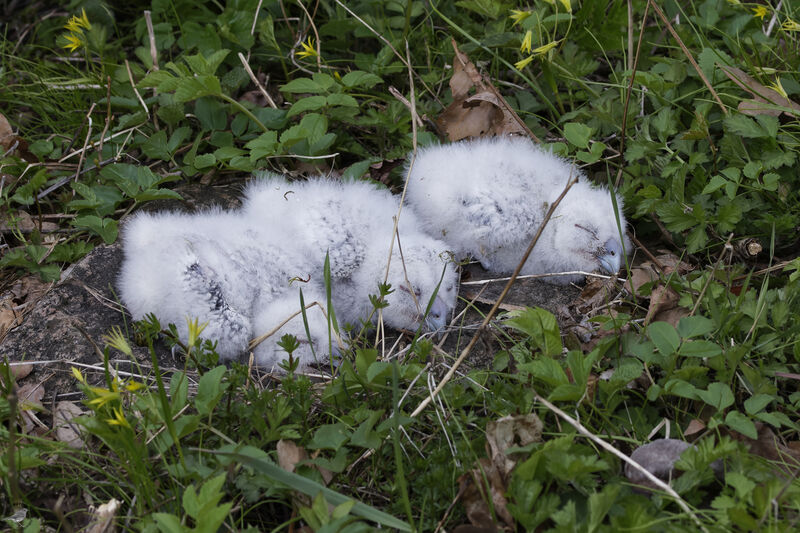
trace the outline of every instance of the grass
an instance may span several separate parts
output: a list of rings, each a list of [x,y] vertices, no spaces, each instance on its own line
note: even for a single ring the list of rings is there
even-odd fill
[[[75,530],[101,519],[93,509],[116,500],[119,507],[111,520],[121,529],[151,531],[284,530],[365,531],[377,526],[408,531],[452,530],[460,524],[554,531],[794,530],[799,519],[797,470],[800,340],[798,125],[800,7],[787,3],[751,3],[723,0],[653,3],[592,0],[518,3],[468,0],[457,2],[206,2],[70,2],[42,15],[37,5],[8,7],[0,49],[0,108],[17,137],[2,135],[0,201],[3,225],[0,282],[4,291],[24,275],[53,280],[98,244],[115,242],[120,217],[150,200],[175,198],[174,183],[242,180],[255,170],[299,173],[336,171],[352,179],[378,179],[399,192],[405,177],[395,161],[437,138],[435,120],[452,99],[447,85],[453,64],[452,37],[534,133],[556,153],[577,160],[597,183],[615,183],[640,249],[621,286],[589,314],[595,331],[589,344],[541,308],[506,315],[502,330],[490,311],[478,306],[496,351],[489,366],[461,365],[463,351],[444,353],[423,337],[402,358],[380,351],[372,339],[361,335],[332,378],[314,380],[292,371],[272,381],[241,365],[217,366],[213,345],[196,335],[177,349],[186,354],[186,369],[160,369],[153,343],[164,326],[153,318],[137,325],[135,339],[152,352],[152,369],[116,376],[110,360],[129,351],[135,337],[109,331],[102,372],[75,372],[75,387],[84,393],[83,445],[73,449],[51,431],[33,432],[8,365],[1,366],[0,517],[12,531]],[[682,475],[654,494],[642,494],[625,479],[623,462],[636,447],[664,434],[696,443],[675,465]],[[466,336],[471,325],[458,322],[450,336]],[[391,87],[414,105],[421,126]],[[717,459],[725,465],[720,477],[709,467]]]

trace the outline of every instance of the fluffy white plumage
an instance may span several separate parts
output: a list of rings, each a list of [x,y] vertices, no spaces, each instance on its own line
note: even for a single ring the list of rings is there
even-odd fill
[[[176,213],[138,213],[123,228],[125,256],[118,283],[121,297],[136,320],[153,311],[162,322],[175,324],[184,339],[188,333],[187,316],[209,323],[202,335],[218,341],[218,351],[223,359],[233,359],[246,351],[250,339],[274,329],[300,308],[297,285],[290,286],[290,279],[300,279],[306,303],[326,301],[323,274],[324,254],[329,251],[332,279],[332,299],[339,323],[356,323],[367,316],[370,306],[368,295],[377,293],[378,282],[382,282],[392,234],[392,217],[397,211],[397,202],[390,194],[363,183],[344,184],[323,178],[295,184],[273,175],[255,182],[247,189],[242,209],[233,212],[212,210],[192,215]],[[456,300],[456,274],[452,265],[439,258],[446,245],[421,233],[410,209],[401,216],[400,234],[404,262],[395,246],[388,280],[396,290],[387,299],[390,305],[382,312],[385,324],[400,329],[441,329]],[[304,366],[328,354],[328,328],[326,316],[315,306],[307,311],[310,339],[301,316],[296,316],[254,349],[256,364],[273,369],[287,354],[276,344],[283,334],[293,333],[302,343],[294,354]],[[439,290],[426,318],[422,318],[437,285]]]
[[[459,258],[470,256],[480,261],[487,270],[500,273],[510,273],[516,268],[549,207],[558,197],[571,177],[577,174],[579,179],[558,206],[522,270],[522,274],[604,270],[615,274],[621,266],[624,251],[630,250],[629,239],[620,240],[620,226],[624,236],[625,224],[621,198],[616,197],[620,213],[619,227],[613,209],[611,195],[606,188],[592,186],[578,169],[564,160],[538,147],[525,138],[502,137],[427,147],[419,151],[411,172],[407,192],[410,205],[415,209],[429,233],[444,240]],[[581,275],[551,277],[557,284],[581,280]]]

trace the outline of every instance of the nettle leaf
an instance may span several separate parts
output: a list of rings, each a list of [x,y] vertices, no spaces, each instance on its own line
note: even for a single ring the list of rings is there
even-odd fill
[[[765,138],[774,137],[770,129],[766,128],[759,122],[745,115],[737,113],[731,113],[725,118],[723,122],[725,130],[746,138]]]
[[[564,136],[570,143],[580,148],[587,148],[593,132],[593,129],[583,124],[571,122],[564,125]]]
[[[352,71],[342,77],[341,81],[344,86],[350,88],[359,88],[368,89],[378,84],[383,82],[382,78],[374,74],[362,71]]]
[[[690,207],[685,207],[681,204],[676,202],[667,202],[659,205],[655,210],[665,225],[672,231],[682,231],[696,226],[699,221]]]

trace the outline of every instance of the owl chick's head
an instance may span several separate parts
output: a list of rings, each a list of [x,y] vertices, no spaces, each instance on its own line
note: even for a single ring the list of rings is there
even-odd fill
[[[439,241],[420,235],[411,242],[403,242],[402,255],[395,246],[388,279],[394,291],[385,298],[389,306],[383,310],[383,317],[386,324],[396,329],[415,330],[422,325],[424,330],[438,331],[444,328],[456,303],[458,277],[452,261],[441,253],[446,246]]]
[[[622,199],[617,196],[618,217],[614,209],[611,195],[605,188],[594,188],[583,182],[578,182],[567,195],[557,211],[556,215],[549,225],[556,249],[555,255],[562,271],[580,270],[589,272],[599,270],[609,274],[616,274],[624,264],[625,255],[631,251],[631,244],[625,233],[626,223],[622,210]]]

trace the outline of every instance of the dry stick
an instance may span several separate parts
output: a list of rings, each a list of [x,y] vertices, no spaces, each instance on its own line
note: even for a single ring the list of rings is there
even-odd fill
[[[79,160],[77,166],[75,175],[73,180],[77,181],[81,173],[81,168],[89,141],[91,135],[93,122],[91,116],[92,112],[96,105],[96,103],[92,103],[91,107],[87,114],[87,118],[88,122],[87,132],[84,143]]]
[[[154,34],[154,30],[151,17],[151,11],[147,10],[144,10],[144,14],[148,35],[149,40],[150,50],[152,65],[153,70],[159,70],[158,57],[155,38]]]
[[[538,279],[571,275],[580,275],[602,279],[617,279],[624,283],[625,280],[615,276],[600,274],[594,272],[578,271],[565,271],[563,272],[546,273],[538,274],[517,276],[516,280],[529,279]],[[507,281],[511,279],[511,277],[501,277],[499,278],[494,278],[481,280],[461,282],[461,285],[472,286],[478,286],[500,281]]]
[[[275,103],[270,96],[263,85],[259,81],[252,70],[243,54],[239,51],[238,56],[244,67],[251,79],[273,109],[278,109]]]
[[[582,435],[590,439],[598,445],[630,465],[641,473],[652,483],[672,497],[676,502],[694,521],[699,526],[702,531],[707,532],[707,530],[702,524],[698,518],[691,510],[688,505],[672,487],[655,476],[640,464],[590,432],[576,420],[547,400],[535,392],[535,399],[544,405],[553,412],[571,425]]]
[[[262,6],[263,0],[259,0],[259,1],[256,8],[254,13],[253,22],[251,27],[250,36],[254,35],[254,31],[257,23],[258,14]],[[248,53],[249,55],[249,51],[248,49]]]
[[[394,86],[390,86],[388,90],[393,96],[411,111],[412,109],[412,105]],[[416,121],[418,127],[423,127],[424,125],[421,119],[414,113],[412,113],[413,118],[411,119]]]
[[[646,21],[650,3],[645,4],[645,10],[643,16],[636,51],[631,69],[631,72],[624,103],[621,129],[619,153],[624,155],[626,135],[627,118],[630,99],[641,50]],[[623,169],[621,164],[615,182],[615,189],[620,187],[623,174]]]
[[[628,0],[627,3],[628,29],[628,40],[627,44],[628,56],[628,69],[633,71],[634,67],[633,37],[633,11],[632,0]]]
[[[107,76],[107,110],[106,121],[103,129],[99,137],[99,143],[98,152],[101,158],[102,156],[103,140],[109,128],[112,116],[111,113],[111,88],[110,86],[111,80],[110,76]]]
[[[318,70],[322,71],[321,58],[321,47],[319,34],[317,29],[310,14],[306,8],[300,0],[297,0],[297,4],[299,5],[306,15],[308,19],[316,38],[316,55]]]
[[[148,118],[150,118],[150,113],[144,101],[139,92],[133,79],[132,73],[129,64],[128,60],[126,58],[125,63],[128,75],[132,88],[139,102],[145,111]]]
[[[473,337],[433,392],[422,401],[410,416],[415,417],[423,410],[444,387],[454,375],[457,369],[478,341],[481,333],[487,326],[501,305],[539,239],[544,229],[557,207],[573,185],[577,182],[578,178],[576,174],[569,181],[560,195],[551,205],[537,231],[520,261],[496,302],[486,316]]]
[[[678,35],[673,26],[658,5],[652,0],[648,0],[648,5],[651,5],[658,16],[666,26],[668,30],[679,45],[685,55],[692,65],[726,116],[728,114],[728,110],[722,102],[717,93],[702,70],[699,66],[690,52]]]

